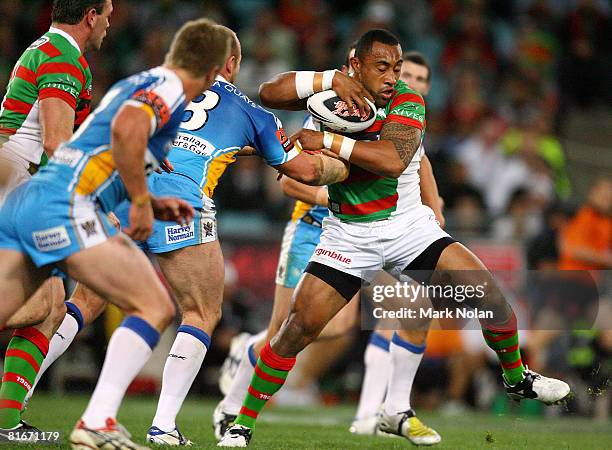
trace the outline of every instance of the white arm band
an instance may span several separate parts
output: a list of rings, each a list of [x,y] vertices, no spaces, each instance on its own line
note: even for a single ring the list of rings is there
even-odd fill
[[[323,142],[325,148],[330,149],[332,148],[334,136],[334,133],[329,132],[325,131],[324,134]]]
[[[298,71],[295,75],[295,86],[297,95],[301,99],[306,98],[314,94],[314,87],[313,89],[315,72],[313,71]]]
[[[350,138],[344,137],[342,141],[341,147],[338,156],[346,161],[349,161],[351,155],[356,142],[356,141]]]
[[[322,90],[324,91],[332,89],[332,85],[333,79],[337,71],[335,70],[327,70],[323,72],[322,86]]]

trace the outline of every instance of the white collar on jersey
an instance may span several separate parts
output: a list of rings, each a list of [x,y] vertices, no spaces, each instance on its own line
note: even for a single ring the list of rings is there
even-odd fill
[[[71,35],[64,31],[58,28],[51,26],[49,30],[50,33],[58,34],[62,36],[81,53],[82,53],[82,51],[76,41]]]
[[[217,74],[215,78],[215,80],[220,81],[222,81],[233,86],[235,86],[222,76],[223,75]]]

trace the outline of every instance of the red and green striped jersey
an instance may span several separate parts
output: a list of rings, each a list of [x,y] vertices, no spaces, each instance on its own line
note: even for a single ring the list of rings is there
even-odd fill
[[[329,199],[330,211],[337,217],[343,221],[350,222],[369,222],[389,218],[421,203],[420,195],[418,169],[420,164],[420,158],[422,151],[422,145],[418,152],[404,172],[398,179],[380,176],[351,164],[349,176],[345,181],[329,186]],[[378,140],[382,129],[386,123],[395,122],[415,127],[424,132],[425,126],[425,106],[423,98],[400,80],[394,87],[394,94],[385,108],[378,109],[376,120],[372,126],[363,132],[349,136],[358,140]]]
[[[92,74],[76,42],[69,34],[53,27],[27,48],[14,66],[0,110],[0,133],[10,137],[1,149],[10,149],[35,164],[39,164],[44,151],[42,146],[38,102],[46,98],[61,98],[75,110],[75,125],[81,124],[90,111]]]

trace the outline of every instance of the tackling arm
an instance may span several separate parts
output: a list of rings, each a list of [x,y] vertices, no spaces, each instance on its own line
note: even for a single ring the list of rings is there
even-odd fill
[[[282,177],[280,181],[281,187],[286,196],[311,204],[315,204],[327,207],[328,205],[328,194],[326,188],[318,186],[309,186],[294,180],[288,177]]]
[[[274,167],[281,173],[299,182],[312,186],[321,186],[340,182],[347,178],[349,172],[347,164],[338,159],[320,154],[309,154],[302,152],[294,158],[281,165]]]

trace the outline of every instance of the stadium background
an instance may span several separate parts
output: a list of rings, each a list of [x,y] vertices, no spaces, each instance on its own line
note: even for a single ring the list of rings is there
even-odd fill
[[[206,15],[236,30],[243,46],[243,63],[237,85],[255,100],[259,83],[284,70],[341,67],[347,46],[364,31],[375,26],[390,29],[401,38],[404,50],[414,49],[425,53],[432,65],[432,88],[427,100],[427,132],[425,143],[445,204],[448,231],[474,249],[494,270],[515,271],[558,267],[560,242],[588,232],[589,224],[574,219],[577,212],[593,203],[608,212],[597,217],[601,226],[610,226],[612,159],[612,9],[609,2],[594,0],[517,0],[497,1],[469,0],[396,1],[335,0],[117,1],[102,51],[87,55],[94,77],[94,103],[114,81],[136,71],[161,63],[169,38],[184,20]],[[257,158],[243,158],[229,169],[216,193],[220,236],[227,262],[226,298],[223,320],[213,339],[214,344],[191,393],[217,396],[216,378],[232,336],[241,331],[257,332],[265,324],[270,310],[279,241],[293,204],[280,192],[274,171]],[[417,382],[414,405],[422,409],[442,408],[448,414],[467,408],[504,412],[510,407],[501,393],[497,370],[489,369],[484,345],[463,332],[433,333]],[[571,409],[587,415],[608,416],[611,405],[606,391],[611,363],[612,341],[609,328],[581,334],[563,333],[546,346],[545,338],[526,345],[528,362],[537,370],[560,375],[583,387]],[[112,310],[87,331],[49,373],[42,387],[53,392],[89,391],[96,380],[107,335],[119,319]],[[0,1],[0,88],[2,95],[13,64],[23,50],[48,28],[51,2],[20,0]],[[297,403],[354,401],[360,387],[363,349],[368,336],[356,329],[347,339],[346,355],[335,363],[321,382],[311,386],[307,374],[294,382],[294,393],[284,400]],[[173,336],[168,332],[161,348],[131,390],[153,394],[158,387],[165,354]],[[303,115],[279,113],[288,131],[296,131]],[[566,265],[583,268],[583,261],[565,261]],[[519,414],[543,414],[537,407]],[[529,302],[529,293],[521,291],[521,301]],[[592,249],[610,254],[609,247]]]

